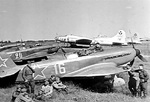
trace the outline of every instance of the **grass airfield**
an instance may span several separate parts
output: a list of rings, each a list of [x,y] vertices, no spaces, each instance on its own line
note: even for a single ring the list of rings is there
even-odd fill
[[[149,96],[145,99],[138,98],[132,97],[130,91],[128,89],[128,84],[127,86],[128,79],[128,75],[125,71],[124,73],[121,73],[120,76],[124,78],[126,82],[127,83],[123,86],[119,87],[115,87],[113,93],[102,93],[94,92],[90,90],[88,90],[72,83],[73,82],[65,82],[66,86],[67,84],[69,88],[69,94],[68,94],[62,93],[64,92],[59,93],[54,90],[53,96],[52,99],[45,101],[48,102],[149,102],[150,98],[150,81],[149,79],[148,90]],[[10,87],[4,88],[0,88],[0,102],[10,102],[12,93],[15,89],[15,85]],[[150,56],[150,43],[145,43],[141,45],[135,45],[135,49],[136,48],[141,50],[141,54],[145,56],[148,61],[150,61],[149,54]],[[150,63],[148,62],[143,62],[136,58],[135,63],[134,61],[133,67],[137,67],[139,65],[137,64],[143,63],[145,66],[145,70],[147,70],[150,76]],[[36,92],[40,89],[41,85],[42,84],[37,84],[36,87]],[[115,48],[117,47],[110,47],[106,46],[108,47],[104,47],[104,49],[108,49]],[[126,47],[133,47],[131,46],[123,46]],[[40,102],[39,100],[38,102]]]

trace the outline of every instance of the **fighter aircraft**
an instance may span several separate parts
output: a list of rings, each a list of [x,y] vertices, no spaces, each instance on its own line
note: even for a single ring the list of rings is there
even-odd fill
[[[17,51],[7,52],[7,54],[11,56],[12,60],[17,63],[21,62],[26,63],[28,62],[26,61],[38,61],[42,59],[48,59],[47,56],[48,54],[52,54],[57,52],[60,48],[59,46],[51,46],[47,45],[49,46],[41,46],[33,48],[24,49]]]
[[[126,42],[129,44],[133,44],[131,43],[136,44],[142,44],[142,43],[139,38],[137,34],[136,33],[133,35],[134,36],[130,38],[130,37],[126,39]]]
[[[69,43],[71,47],[76,47],[82,45],[83,46],[90,45],[92,41],[92,39],[85,37],[78,36],[72,35],[68,35],[64,36],[56,37],[55,40],[60,42]]]
[[[147,61],[141,54],[139,49],[135,49],[135,47],[132,48],[122,48],[112,49],[106,50],[102,52],[97,52],[87,56],[79,57],[78,57],[75,52],[75,57],[68,58],[69,55],[65,57],[61,60],[59,58],[56,60],[47,60],[39,62],[33,63],[31,65],[35,71],[34,76],[34,80],[42,80],[46,78],[50,78],[51,75],[56,75],[62,78],[66,78],[68,77],[73,78],[80,77],[80,78],[87,77],[85,78],[105,76],[107,77],[108,75],[114,78],[114,83],[123,82],[123,83],[119,84],[120,85],[124,84],[124,82],[124,80],[120,78],[116,77],[118,76],[113,77],[115,75],[118,73],[126,71],[122,67],[122,65],[129,63],[129,65],[133,65],[135,57],[136,58],[137,57],[143,61]],[[0,80],[2,80],[4,82],[12,83],[16,81],[23,81],[22,76],[22,71],[25,66],[26,65],[23,65],[17,66],[7,54],[0,54]],[[8,80],[10,81],[5,81]]]
[[[0,52],[5,51],[6,53],[9,49],[10,52],[10,49],[16,47],[16,48],[20,46],[23,46],[25,44],[23,43],[16,43],[12,44],[5,45],[1,47],[0,48]]]
[[[102,45],[127,45],[126,40],[125,42],[126,36],[126,35],[125,31],[121,30],[118,31],[118,32],[114,37],[110,38],[104,37],[106,38],[102,37],[99,37],[94,39],[92,43],[100,43]]]

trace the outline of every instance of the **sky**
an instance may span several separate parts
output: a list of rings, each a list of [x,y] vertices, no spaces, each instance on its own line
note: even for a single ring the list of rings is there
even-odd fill
[[[120,30],[124,30],[128,36],[132,36],[135,32],[141,37],[150,37],[150,0],[0,0],[0,40],[7,40],[16,41],[21,39],[24,40],[38,40],[53,39],[57,36],[61,36],[71,34],[79,36],[83,36],[91,38],[95,38],[99,35],[105,35],[111,37],[115,35]],[[131,33],[128,33],[130,29]]]

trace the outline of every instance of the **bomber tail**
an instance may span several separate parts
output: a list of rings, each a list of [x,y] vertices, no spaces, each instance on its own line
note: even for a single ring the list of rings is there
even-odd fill
[[[126,34],[124,30],[119,30],[117,34],[113,37],[116,42],[125,42],[126,40],[125,41],[126,37]]]
[[[118,32],[113,38],[115,42],[119,42],[123,44],[127,43],[126,42],[126,34],[124,30],[119,30]]]
[[[139,38],[137,34],[135,33],[132,38],[133,42],[137,43],[141,43]]]

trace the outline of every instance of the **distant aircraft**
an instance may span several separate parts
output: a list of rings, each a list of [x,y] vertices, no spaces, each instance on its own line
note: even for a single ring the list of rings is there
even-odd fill
[[[27,61],[38,61],[42,59],[48,59],[47,56],[48,54],[52,54],[57,52],[60,48],[59,46],[41,46],[32,48],[24,49],[18,51],[6,52],[11,57],[13,61],[17,63],[18,62],[22,62],[27,63]]]
[[[0,52],[9,50],[10,49],[14,47],[18,47],[24,45],[24,43],[14,43],[12,44],[5,45],[1,47],[0,48]]]
[[[100,43],[102,45],[127,45],[126,40],[125,42],[126,36],[126,35],[125,31],[121,30],[119,30],[119,31],[115,36],[110,38],[106,37],[99,37],[94,39],[92,43]]]
[[[129,44],[133,44],[131,43],[136,44],[142,44],[142,43],[139,38],[137,34],[136,33],[133,35],[134,36],[130,38],[130,37],[126,39],[126,42]]]
[[[118,85],[119,86],[125,84],[125,81],[121,78],[119,78],[115,75],[118,73],[126,71],[120,66],[128,63],[132,66],[134,62],[134,59],[137,57],[143,61],[147,61],[141,54],[139,49],[135,49],[134,47],[132,48],[124,48],[110,49],[107,51],[100,52],[94,53],[88,56],[79,57],[75,56],[75,58],[71,58],[62,60],[58,59],[54,61],[48,60],[43,61],[35,63],[32,63],[32,67],[33,67],[35,71],[34,76],[34,80],[42,80],[46,78],[50,78],[51,75],[56,75],[62,78],[84,78],[84,77],[88,78],[92,77],[96,77],[105,76],[103,77],[105,80],[105,77],[109,76],[115,81],[112,81],[114,85]],[[10,83],[17,81],[23,81],[22,75],[22,71],[25,66],[26,65],[23,65],[17,66],[7,54],[0,54],[0,80],[7,84]],[[101,82],[101,80],[98,81]],[[116,84],[119,83],[121,84]]]
[[[73,35],[65,35],[67,36],[57,37],[56,36],[55,40],[60,42],[69,43],[72,47],[75,46],[79,46],[76,44],[85,45],[90,45],[92,41],[92,39],[84,37],[77,36]]]
[[[142,37],[144,38],[140,38],[140,41],[150,41],[150,38],[146,37]]]

